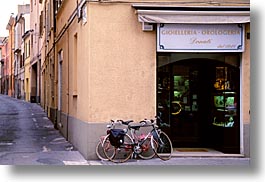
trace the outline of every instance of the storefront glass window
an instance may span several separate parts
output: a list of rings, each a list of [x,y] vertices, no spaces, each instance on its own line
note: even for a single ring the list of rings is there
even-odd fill
[[[214,85],[215,90],[215,94],[213,97],[214,104],[213,125],[221,127],[234,127],[236,116],[237,118],[237,101],[235,80],[236,78],[233,73],[233,69],[229,67],[216,67],[216,77]]]
[[[229,141],[223,141],[224,134],[235,138],[235,144],[239,131],[239,90],[240,86],[239,75],[239,58],[238,54],[199,54],[191,53],[187,54],[175,53],[159,53],[157,65],[157,113],[161,114],[162,122],[158,123],[162,129],[166,131],[170,136],[175,145],[184,147],[201,146],[220,146]],[[229,131],[222,130],[226,128],[235,128]]]

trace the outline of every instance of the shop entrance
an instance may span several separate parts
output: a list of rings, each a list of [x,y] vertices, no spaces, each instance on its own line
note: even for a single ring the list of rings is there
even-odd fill
[[[240,153],[240,147],[239,91],[240,86],[239,55],[234,54],[228,56],[224,54],[207,54],[189,55],[190,58],[185,59],[179,54],[168,54],[158,54],[157,79],[157,112],[160,113],[163,122],[159,123],[160,127],[169,134],[174,147],[181,148],[212,148],[227,153]]]

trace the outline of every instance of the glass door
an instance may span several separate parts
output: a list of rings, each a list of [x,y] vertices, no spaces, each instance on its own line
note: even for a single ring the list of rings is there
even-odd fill
[[[160,123],[160,127],[170,135],[171,139],[176,146],[187,147],[195,146],[199,146],[200,141],[199,112],[199,75],[199,71],[197,66],[192,66],[180,64],[167,65],[159,69],[158,86],[158,112],[161,113],[163,123]]]
[[[171,95],[172,93],[171,106],[171,113],[170,111],[172,127],[171,130],[172,134],[174,134],[173,139],[177,145],[184,147],[198,147],[200,142],[199,127],[200,120],[199,119],[199,115],[198,111],[200,110],[199,101],[200,97],[198,88],[199,88],[198,82],[199,80],[199,69],[195,66],[191,66],[183,64],[182,65],[176,64],[172,66],[172,88]]]

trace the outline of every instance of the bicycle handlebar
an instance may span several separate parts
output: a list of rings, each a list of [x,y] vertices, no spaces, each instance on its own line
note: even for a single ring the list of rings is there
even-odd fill
[[[138,123],[140,123],[139,127],[147,127],[151,126],[158,127],[157,124],[157,120],[161,120],[162,119],[158,116],[154,116],[156,117],[153,119],[146,119],[146,118],[143,120]],[[133,127],[131,126],[130,125],[131,122],[132,124],[133,120],[129,120],[125,121],[120,119],[117,120],[111,120],[111,124],[106,126],[108,127],[106,128],[111,128],[117,123],[118,123],[129,126],[129,127]]]
[[[161,118],[159,116],[155,116],[154,119],[146,119],[146,117],[143,121],[146,123],[145,126],[151,126],[158,127],[157,122],[157,120],[161,121]]]

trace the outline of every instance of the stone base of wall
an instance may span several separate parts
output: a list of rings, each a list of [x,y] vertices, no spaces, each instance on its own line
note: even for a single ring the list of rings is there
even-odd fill
[[[107,123],[90,123],[82,121],[70,116],[68,116],[64,113],[60,113],[57,118],[60,119],[58,123],[58,127],[63,136],[76,147],[81,154],[88,160],[98,159],[95,152],[95,149],[100,137],[101,136],[106,134],[106,127]]]
[[[67,114],[60,112],[62,111],[57,111],[57,127],[60,131],[63,136],[68,140],[68,132],[67,134],[68,128],[67,130],[68,126],[68,118]]]
[[[53,122],[55,130],[56,128],[57,130],[57,109],[51,108],[50,109],[50,115],[49,119]]]
[[[36,103],[40,103],[40,96],[36,96]]]
[[[243,131],[244,131],[243,134],[243,144],[242,148],[243,146],[243,151],[242,151],[244,155],[244,156],[249,157],[250,157],[250,124],[244,124]]]

